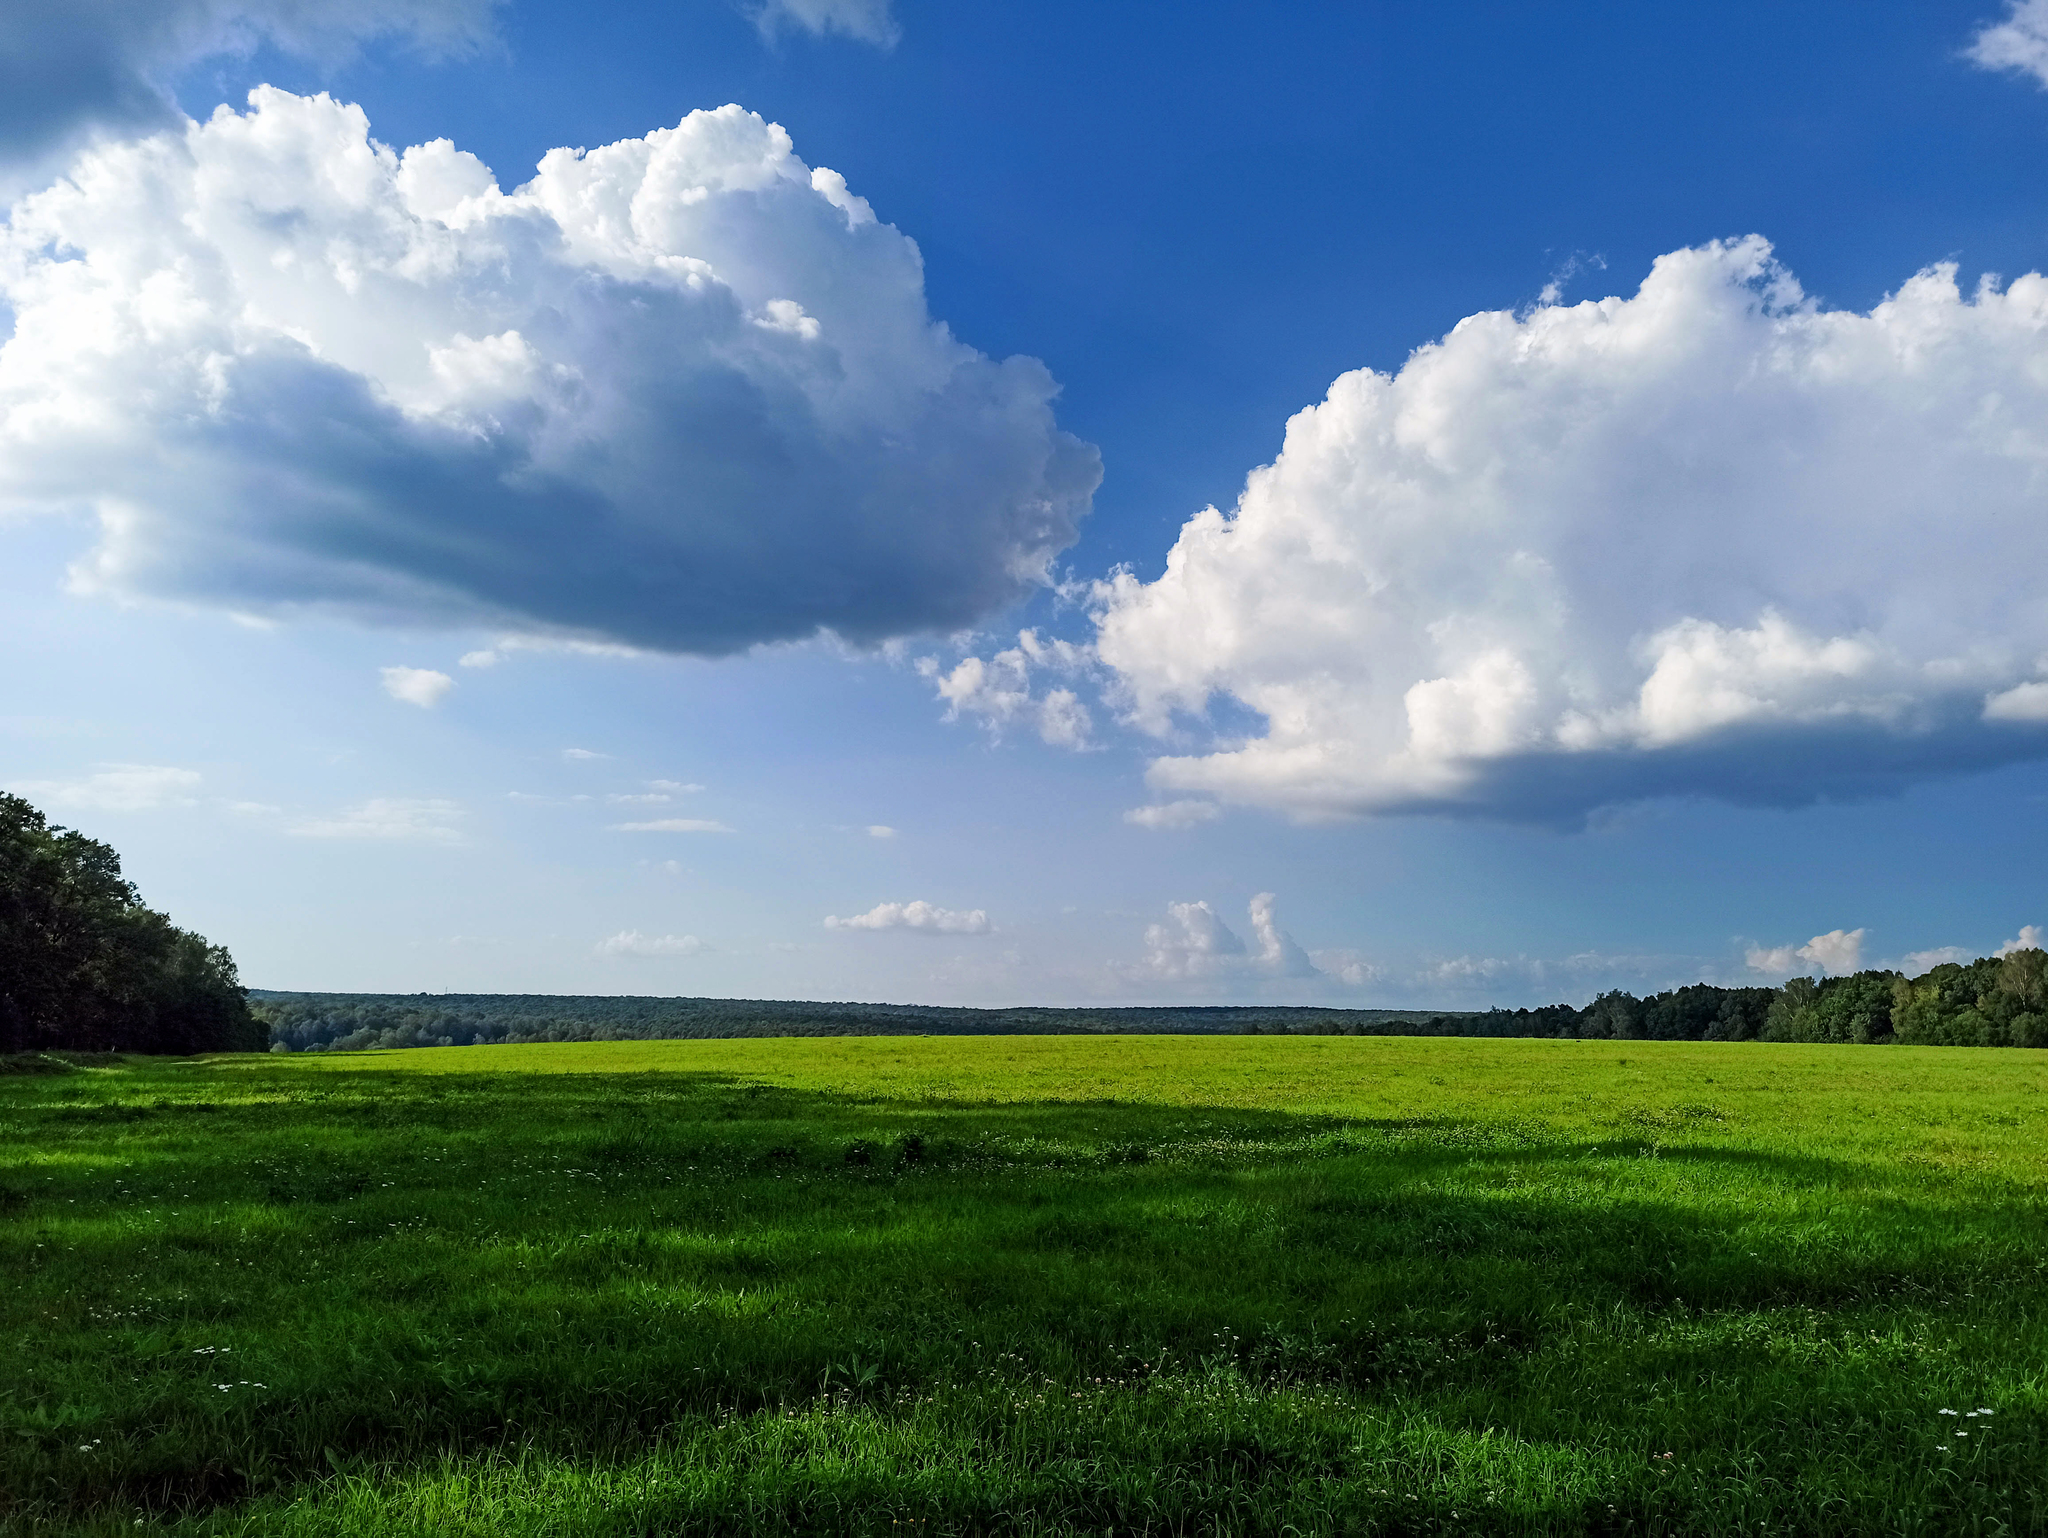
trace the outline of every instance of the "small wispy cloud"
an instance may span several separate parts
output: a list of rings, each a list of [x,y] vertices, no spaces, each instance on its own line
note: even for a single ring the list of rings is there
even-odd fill
[[[561,755],[565,760],[574,761],[591,761],[608,759],[611,755],[578,747],[571,747],[563,750]]]
[[[1221,807],[1213,801],[1197,799],[1185,799],[1133,808],[1123,813],[1124,821],[1142,827],[1159,830],[1184,829],[1213,821],[1221,816]]]
[[[337,839],[397,840],[443,844],[461,843],[461,834],[453,824],[464,815],[464,809],[457,801],[435,798],[374,798],[331,818],[314,819],[288,829],[294,836]]]
[[[628,930],[615,935],[598,943],[594,951],[600,956],[621,958],[656,959],[694,956],[706,949],[704,942],[694,935],[644,935],[636,930]]]
[[[784,30],[796,30],[816,37],[836,33],[886,49],[893,48],[900,37],[900,29],[893,14],[891,0],[766,0],[752,9],[752,18],[763,39],[772,43]]]
[[[555,653],[587,656],[630,657],[640,655],[637,649],[619,644],[527,636],[509,636],[500,639],[491,646],[466,652],[457,661],[464,668],[480,669],[494,667],[520,652]]]
[[[898,836],[898,830],[892,826],[880,824],[867,825],[866,832],[870,837],[879,840],[892,840]]]
[[[9,782],[6,789],[46,808],[131,812],[191,803],[202,778],[198,772],[176,767],[130,764],[106,764],[80,779]]]
[[[690,834],[705,833],[733,833],[734,829],[719,821],[704,819],[669,818],[611,825],[610,831]]]

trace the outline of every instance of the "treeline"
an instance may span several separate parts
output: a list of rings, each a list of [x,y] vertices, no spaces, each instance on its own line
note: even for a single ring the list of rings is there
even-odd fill
[[[262,1050],[266,1028],[250,1014],[231,955],[145,906],[109,846],[53,824],[26,800],[0,792],[0,1055],[59,1050],[173,1053]]]
[[[1940,965],[1915,978],[1879,969],[1823,980],[1797,976],[1778,989],[1692,985],[1640,999],[1621,991],[1607,993],[1580,1010],[1564,1005],[1431,1019],[1415,1029],[1417,1034],[1636,1040],[1699,1040],[1975,1046],[2048,1047],[2048,952],[2025,948],[2003,956]]]
[[[1780,988],[1691,985],[1641,998],[1613,990],[1581,1008],[1565,1005],[1471,1013],[1277,1006],[1198,1006],[987,1009],[794,1001],[547,995],[390,995],[251,992],[252,1009],[269,1030],[272,1051],[293,1052],[550,1042],[870,1035],[1130,1034],[1403,1035],[1585,1039],[1819,1042],[2048,1047],[2048,953],[2026,950],[1964,964],[1941,965],[1916,978],[1878,969],[1832,979],[1795,978]]]
[[[1327,1025],[1410,1032],[1431,1016],[1429,1011],[1308,1009],[1279,1007],[971,1008],[828,1002],[602,996],[314,994],[251,990],[251,1009],[268,1025],[272,1051],[352,1051],[399,1047],[559,1042],[807,1036],[1075,1034],[1224,1034],[1304,1028],[1311,1016]]]

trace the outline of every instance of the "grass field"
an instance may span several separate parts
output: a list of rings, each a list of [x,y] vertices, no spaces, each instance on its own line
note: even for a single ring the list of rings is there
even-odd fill
[[[2039,1533],[2048,1517],[2048,1053],[1988,1050],[1347,1038],[1062,1038],[629,1043],[103,1064],[0,1081],[0,1532],[298,1533]]]

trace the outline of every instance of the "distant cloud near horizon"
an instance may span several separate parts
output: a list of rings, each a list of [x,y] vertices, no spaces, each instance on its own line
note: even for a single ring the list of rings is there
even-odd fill
[[[2017,937],[2002,943],[1992,954],[2002,957],[2020,951],[2044,948],[2044,931],[2041,925],[2022,925]]]
[[[830,915],[823,921],[826,929],[864,931],[902,930],[932,935],[983,935],[993,932],[986,911],[979,909],[960,911],[946,909],[921,900],[906,903],[883,902],[864,913],[845,918]]]
[[[721,821],[705,819],[666,818],[647,821],[631,822],[612,825],[611,831],[693,834],[702,833],[729,833],[736,831]]]
[[[1845,976],[1862,969],[1862,947],[1866,930],[1860,927],[1852,931],[1837,930],[1815,936],[1803,945],[1786,945],[1775,947],[1750,947],[1745,954],[1745,964],[1752,971],[1769,976],[1788,976],[1802,971],[1818,970],[1829,976]]]
[[[1056,382],[1034,358],[992,359],[964,344],[928,312],[919,250],[828,169],[803,163],[783,129],[733,105],[610,146],[550,151],[531,181],[507,194],[481,162],[442,139],[399,152],[375,142],[360,108],[260,86],[246,110],[83,151],[67,179],[18,203],[0,234],[0,299],[15,321],[0,356],[0,512],[96,510],[101,538],[73,570],[77,590],[184,600],[260,616],[336,614],[375,624],[485,626],[520,637],[706,656],[830,632],[857,646],[967,626],[1030,593],[1077,534],[1101,474],[1097,452],[1055,424]]]
[[[644,935],[636,930],[622,932],[600,942],[594,949],[599,956],[644,959],[658,959],[695,956],[707,948],[695,935]]]
[[[1975,959],[1974,955],[1964,947],[1954,946],[1943,946],[1930,949],[1906,953],[1900,960],[1900,969],[1909,976],[1920,976],[1937,965],[1966,963]]]
[[[1145,933],[1146,956],[1139,970],[1142,975],[1175,982],[1249,976],[1301,979],[1323,976],[1306,952],[1276,925],[1276,899],[1273,893],[1261,893],[1252,898],[1247,911],[1256,949],[1247,947],[1206,901],[1168,904],[1168,922],[1150,926]],[[1362,982],[1367,974],[1362,966],[1355,975]]]

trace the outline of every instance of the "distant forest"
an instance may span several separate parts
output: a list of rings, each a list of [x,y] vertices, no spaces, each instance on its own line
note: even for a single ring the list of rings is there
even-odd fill
[[[1699,1040],[2048,1047],[2048,953],[2031,949],[1963,964],[1943,964],[1916,978],[1881,970],[1822,980],[1799,976],[1779,988],[1690,985],[1642,998],[1614,990],[1581,1008],[1560,1004],[1531,1009],[1448,1012],[1267,1006],[978,1009],[874,1004],[606,996],[313,994],[250,990],[251,1011],[268,1027],[273,1053],[546,1042],[853,1035],[1176,1034],[1400,1035],[1640,1040]]]
[[[251,1009],[269,1024],[273,1051],[354,1051],[374,1048],[586,1041],[876,1035],[1171,1034],[1315,1033],[1330,1034],[1414,1034],[1432,1020],[1465,1019],[1419,1011],[1249,1007],[1018,1008],[988,1009],[879,1004],[618,996],[313,994],[250,990]]]

